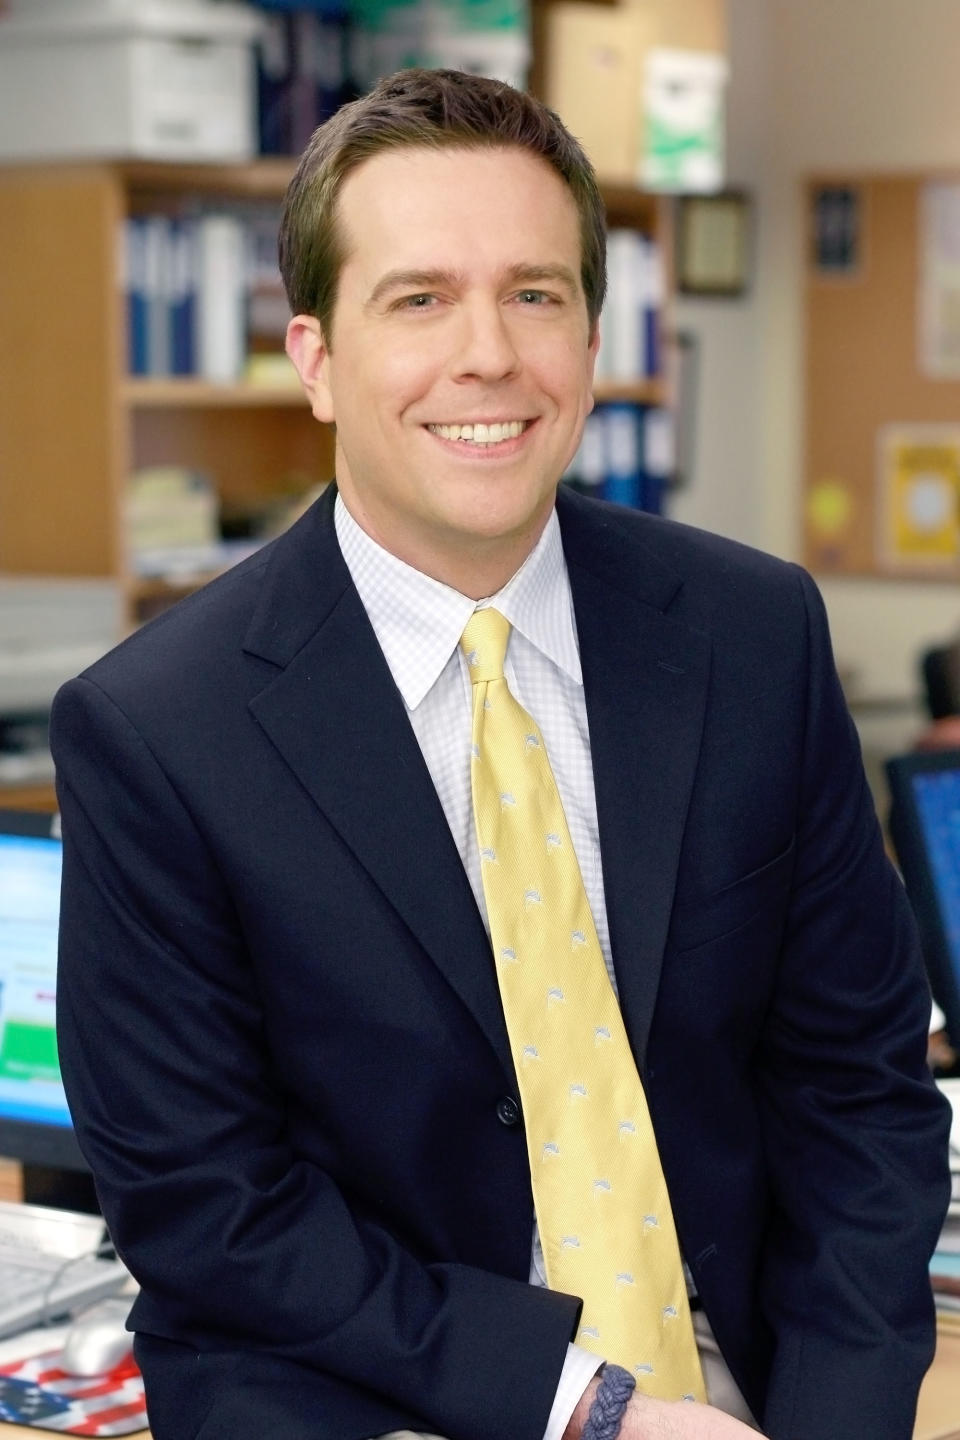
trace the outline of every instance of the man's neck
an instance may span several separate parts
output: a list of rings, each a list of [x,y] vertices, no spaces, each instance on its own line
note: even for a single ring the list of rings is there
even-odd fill
[[[380,533],[380,529],[352,498],[348,499],[340,491],[340,498],[354,521],[373,541],[405,564],[473,600],[485,599],[499,592],[518,571],[536,547],[551,512],[547,512],[528,532],[495,537],[488,541],[475,537],[462,547],[433,545],[427,539],[399,537]]]

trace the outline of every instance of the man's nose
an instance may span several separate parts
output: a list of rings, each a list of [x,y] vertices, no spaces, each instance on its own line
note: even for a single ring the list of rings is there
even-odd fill
[[[520,359],[507,314],[501,303],[476,299],[461,308],[457,353],[455,359],[455,379],[502,380],[519,370]]]

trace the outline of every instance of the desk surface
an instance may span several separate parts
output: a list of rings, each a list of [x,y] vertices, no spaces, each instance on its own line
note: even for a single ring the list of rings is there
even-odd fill
[[[24,1427],[0,1422],[0,1440],[43,1440],[61,1432],[55,1432],[34,1427]],[[132,1432],[128,1440],[150,1440],[149,1431],[142,1430],[137,1432]],[[955,1440],[951,1434],[945,1440]],[[960,1430],[956,1433],[960,1437]],[[940,1440],[939,1436],[934,1440]],[[127,1436],[122,1439],[127,1440]]]
[[[960,1440],[960,1332],[940,1332],[936,1359],[924,1382],[920,1397],[914,1440]],[[53,1432],[0,1423],[0,1440],[41,1440],[44,1435],[50,1436]],[[136,1440],[149,1440],[148,1431],[137,1432]]]
[[[914,1440],[960,1440],[960,1330],[952,1329],[939,1331],[936,1359],[925,1380],[921,1391]]]

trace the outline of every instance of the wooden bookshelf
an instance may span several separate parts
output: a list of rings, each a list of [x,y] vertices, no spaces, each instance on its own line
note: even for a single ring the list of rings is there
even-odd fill
[[[154,379],[128,378],[123,385],[124,396],[130,409],[242,409],[279,408],[304,409],[307,403],[299,387],[271,386],[240,382],[232,385],[211,383],[190,378],[174,379]],[[667,388],[660,378],[632,382],[598,381],[594,390],[598,402],[621,401],[653,406],[667,403]]]
[[[281,200],[295,172],[297,161],[291,157],[262,157],[251,163],[197,163],[130,161],[118,164],[114,169],[125,189],[133,195],[164,194],[178,196],[188,193],[224,198],[248,200]]]
[[[595,399],[599,402],[623,402],[635,404],[639,406],[662,406],[669,403],[669,392],[665,381],[657,378],[634,382],[622,382],[610,380],[598,381],[594,388]]]
[[[127,374],[126,306],[120,282],[123,220],[129,215],[220,200],[280,202],[296,166],[293,159],[262,159],[243,166],[121,162],[12,165],[0,168],[0,329],[6,360],[0,394],[0,445],[4,458],[4,483],[0,490],[0,570],[15,575],[98,576],[118,578],[127,601],[126,628],[204,579],[141,582],[131,571],[123,530],[126,479],[137,467],[181,465],[211,476],[226,511],[256,513],[331,477],[334,458],[333,429],[316,423],[299,387],[292,383],[241,382],[217,385],[195,378],[134,378]],[[622,185],[604,186],[611,226],[633,226],[669,247],[669,210],[662,200]],[[667,384],[658,379],[598,384],[596,398],[648,405],[670,404]]]
[[[233,384],[219,384],[189,377],[165,379],[130,377],[123,382],[123,395],[130,409],[168,408],[172,409],[187,408],[210,409],[306,408],[307,402],[299,384],[275,385],[240,382]]]
[[[42,782],[37,784],[0,786],[0,809],[26,810],[52,813],[58,808],[53,782]]]

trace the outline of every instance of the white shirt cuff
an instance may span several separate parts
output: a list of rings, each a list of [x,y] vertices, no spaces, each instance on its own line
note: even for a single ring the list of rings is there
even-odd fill
[[[593,1377],[603,1362],[601,1358],[581,1347],[569,1343],[555,1398],[544,1434],[544,1440],[561,1440],[564,1432],[576,1407]]]

